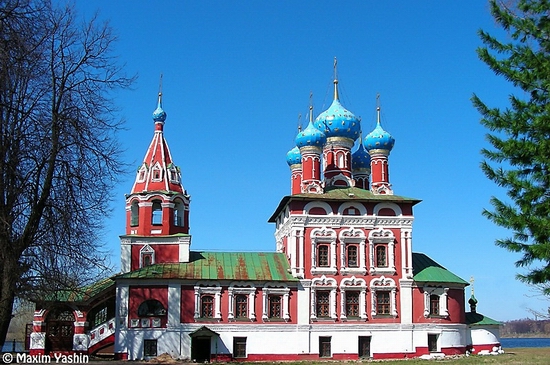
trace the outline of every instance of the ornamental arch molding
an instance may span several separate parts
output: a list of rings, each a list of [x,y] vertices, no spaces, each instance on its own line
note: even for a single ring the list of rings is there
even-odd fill
[[[305,214],[309,214],[312,209],[315,208],[320,208],[324,210],[327,216],[328,215],[333,215],[333,210],[331,206],[328,203],[324,202],[314,201],[316,202],[310,202],[306,204],[303,210]]]

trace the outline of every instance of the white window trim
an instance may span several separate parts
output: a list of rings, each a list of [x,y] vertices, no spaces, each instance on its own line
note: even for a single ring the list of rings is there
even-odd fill
[[[364,275],[367,273],[365,253],[366,255],[366,238],[363,230],[359,229],[350,228],[341,231],[339,235],[340,247],[340,259],[340,272],[342,275],[351,274],[357,274]],[[358,267],[347,267],[347,246],[351,244],[356,244],[358,247],[358,259],[359,263]]]
[[[310,318],[313,320],[318,320],[317,314],[316,301],[316,291],[329,291],[330,293],[329,297],[330,315],[330,319],[337,319],[336,306],[336,294],[337,284],[336,280],[332,278],[327,278],[324,274],[319,278],[314,278],[311,283],[311,314]]]
[[[354,276],[350,278],[344,278],[341,282],[340,286],[341,296],[341,311],[340,318],[343,320],[347,320],[346,309],[346,291],[359,291],[359,318],[362,320],[367,320],[366,305],[366,293],[367,287],[366,283],[364,279],[360,278],[359,279]]]
[[[204,319],[201,316],[201,296],[204,294],[214,295],[214,319],[221,320],[221,291],[222,289],[219,283],[215,282],[200,282],[194,286],[195,296],[195,306],[194,319]]]
[[[139,183],[145,182],[147,178],[147,174],[148,170],[147,165],[144,163],[143,163],[138,170],[137,173],[136,181]],[[141,174],[143,171],[143,177]]]
[[[151,254],[151,265],[155,264],[155,250],[148,244],[147,244],[140,249],[139,263],[139,267],[142,268],[143,266],[143,258],[144,254]]]
[[[157,162],[151,169],[151,181],[155,182],[159,182],[162,181],[163,177],[163,170],[159,163]],[[155,178],[155,171],[160,171],[159,178]]]
[[[428,287],[424,287],[424,317],[427,318],[431,317],[442,318],[446,318],[449,316],[448,307],[448,294],[449,288]],[[431,309],[430,296],[433,295],[439,295],[439,314],[431,314],[430,309]]]
[[[344,215],[344,211],[349,208],[354,208],[358,210],[360,214],[356,215],[352,215],[352,217],[363,216],[367,215],[367,211],[365,207],[361,204],[350,202],[346,202],[339,206],[338,211],[338,215]]]
[[[369,262],[370,266],[370,275],[392,274],[390,275],[396,274],[395,257],[394,253],[395,237],[392,231],[381,228],[377,229],[371,230],[368,237],[370,258]],[[386,254],[388,263],[388,267],[375,267],[376,261],[376,254],[375,247],[378,245],[386,245]]]
[[[337,273],[336,256],[336,240],[337,238],[336,233],[334,230],[327,228],[316,228],[310,233],[311,249],[312,254],[311,257],[311,274],[315,275],[318,274],[333,274],[333,275]],[[320,244],[329,244],[329,267],[317,267],[317,246]]]
[[[390,278],[386,278],[384,276],[372,279],[369,285],[371,292],[371,317],[374,318],[388,316],[386,315],[381,315],[377,314],[376,292],[381,291],[390,292],[390,315],[394,317],[394,318],[398,316],[396,305],[396,292],[397,288],[394,280]]]
[[[289,302],[290,290],[286,285],[282,285],[275,283],[267,283],[262,289],[262,304],[263,302],[262,318],[263,322],[272,320],[270,319],[268,314],[269,304],[269,295],[278,295],[282,296],[282,319],[286,321],[290,320],[289,306]]]
[[[247,305],[248,309],[247,317],[252,321],[256,320],[255,307],[255,299],[256,289],[252,283],[242,282],[237,282],[229,284],[231,285],[228,288],[228,320],[235,320],[235,295],[247,295]]]

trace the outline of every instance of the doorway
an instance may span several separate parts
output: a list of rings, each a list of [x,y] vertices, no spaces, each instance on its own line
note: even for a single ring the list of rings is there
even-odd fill
[[[370,346],[371,340],[371,336],[359,336],[358,347],[358,355],[360,359],[366,359],[371,357]]]
[[[191,346],[191,357],[192,361],[199,363],[210,362],[211,356],[211,337],[192,337]]]

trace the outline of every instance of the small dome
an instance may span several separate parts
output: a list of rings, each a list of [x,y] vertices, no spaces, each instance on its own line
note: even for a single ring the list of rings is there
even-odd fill
[[[297,164],[301,164],[301,154],[299,148],[296,146],[288,152],[286,156],[286,160],[288,165],[291,166]]]
[[[361,143],[358,148],[352,155],[352,170],[366,169],[370,169],[371,167],[371,158],[369,154],[365,149],[362,143]]]
[[[380,149],[384,150],[391,151],[395,143],[395,139],[387,132],[383,129],[380,123],[380,119],[379,118],[377,124],[374,130],[367,135],[364,139],[363,143],[367,151],[375,149]]]
[[[305,130],[299,132],[296,137],[295,140],[297,147],[299,148],[307,146],[317,146],[322,147],[326,140],[325,134],[314,126],[311,120]]]
[[[160,122],[164,123],[164,122],[166,119],[166,113],[162,108],[162,95],[160,92],[159,95],[158,103],[157,107],[153,113],[153,120],[156,122]]]

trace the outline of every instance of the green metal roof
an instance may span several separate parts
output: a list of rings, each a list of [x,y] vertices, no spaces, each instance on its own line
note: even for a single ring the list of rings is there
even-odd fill
[[[201,280],[250,280],[273,281],[298,281],[290,273],[290,268],[287,258],[283,253],[268,252],[195,252],[191,251],[189,263],[168,263],[156,264],[116,276],[114,279],[178,279]]]
[[[115,282],[110,278],[106,278],[99,281],[90,285],[85,287],[72,290],[60,290],[50,294],[46,296],[45,300],[48,301],[71,302],[85,302],[91,299],[97,295],[110,288],[114,286]]]
[[[500,325],[503,324],[483,315],[479,313],[475,312],[466,312],[466,324],[474,326],[493,325]]]
[[[312,200],[325,201],[329,200],[336,201],[360,201],[383,202],[405,202],[412,203],[413,205],[418,203],[422,200],[395,195],[381,194],[375,194],[367,190],[354,187],[331,187],[326,189],[324,193],[320,194],[308,193],[291,195],[283,197],[277,208],[268,221],[274,223],[279,213],[290,201],[295,200],[314,201]]]
[[[470,284],[443,267],[426,255],[422,253],[412,253],[414,280],[417,282],[442,283],[452,283],[461,284],[465,286]]]

